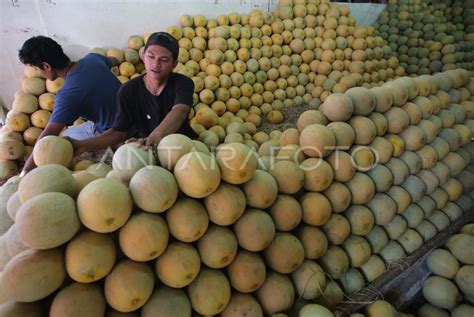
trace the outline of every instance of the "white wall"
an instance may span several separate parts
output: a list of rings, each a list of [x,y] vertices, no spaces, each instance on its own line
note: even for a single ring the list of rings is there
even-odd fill
[[[178,25],[178,19],[180,15],[185,14],[196,15],[201,14],[207,17],[214,17],[232,12],[247,13],[254,8],[269,12],[273,10],[279,0],[110,0],[0,0],[0,21],[1,25],[0,44],[0,103],[2,99],[7,108],[11,108],[14,93],[19,89],[23,66],[18,60],[17,53],[24,41],[35,35],[45,35],[53,38],[61,44],[68,55],[75,60],[81,57],[93,47],[110,47],[125,48],[129,35],[164,30],[170,25]],[[368,4],[349,4],[352,12],[359,24],[370,25],[386,5]]]

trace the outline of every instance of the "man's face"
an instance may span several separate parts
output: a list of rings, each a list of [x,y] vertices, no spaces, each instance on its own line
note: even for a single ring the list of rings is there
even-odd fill
[[[39,74],[43,77],[47,79],[52,81],[56,79],[58,77],[56,73],[51,67],[48,63],[43,62],[43,68],[40,68],[36,66],[33,66],[37,72]]]
[[[167,77],[172,71],[175,67],[177,63],[173,58],[171,52],[167,49],[161,46],[157,45],[150,45],[144,53],[143,59],[145,68],[148,74],[152,77],[158,79],[162,79]]]

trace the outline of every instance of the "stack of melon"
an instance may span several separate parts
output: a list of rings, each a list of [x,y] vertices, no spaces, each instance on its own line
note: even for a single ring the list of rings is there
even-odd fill
[[[143,317],[155,314],[189,316],[194,312],[200,315],[240,316],[246,313],[258,316],[289,312],[299,297],[301,307],[312,301],[329,308],[376,278],[472,208],[472,193],[474,176],[465,167],[470,163],[474,148],[470,140],[472,132],[465,124],[473,118],[473,83],[466,70],[453,70],[434,76],[413,78],[404,77],[372,89],[360,87],[329,96],[318,110],[309,110],[301,115],[295,128],[271,134],[272,139],[261,143],[243,139],[245,124],[236,122],[229,126],[241,140],[218,145],[214,153],[202,142],[175,134],[164,137],[157,148],[157,157],[131,143],[123,146],[115,153],[110,172],[99,164],[74,173],[64,167],[70,164],[72,150],[66,141],[53,137],[41,141],[33,157],[38,167],[22,179],[14,178],[2,187],[1,215],[8,215],[14,223],[0,240],[3,291],[8,301],[0,306],[0,312],[7,316],[17,316],[20,310],[50,310],[50,316],[67,316],[75,309],[89,316],[103,316],[106,312],[141,312]],[[300,316],[312,316],[312,308],[321,310],[320,305],[301,309]]]
[[[191,115],[193,126],[198,134],[217,125],[225,129],[230,122],[248,122],[250,132],[261,126],[263,115],[271,123],[281,123],[283,119],[282,108],[307,103],[316,98],[324,99],[333,92],[342,92],[354,86],[373,86],[405,74],[395,57],[390,57],[391,51],[380,37],[374,36],[372,27],[365,28],[356,26],[348,7],[330,3],[325,0],[287,0],[280,2],[273,14],[255,10],[246,15],[231,14],[219,16],[215,19],[206,19],[203,15],[194,16],[184,15],[180,17],[181,27],[171,26],[167,30],[179,41],[180,51],[176,71],[192,78],[195,84],[194,109]],[[123,51],[114,48],[107,50],[95,47],[94,52],[117,58],[122,64],[112,70],[123,83],[145,72],[139,56],[148,37],[149,33],[142,36],[134,35],[129,37],[128,48]]]
[[[421,317],[442,316],[452,316],[457,317],[474,315],[474,251],[471,244],[474,243],[474,224],[467,224],[462,228],[460,232],[452,236],[447,242],[444,249],[438,249],[432,252],[428,257],[426,261],[428,267],[433,274],[424,281],[423,294],[428,303],[420,307],[417,315]]]
[[[12,110],[7,113],[6,124],[0,131],[0,181],[6,180],[17,173],[19,163],[29,156],[38,137],[47,123],[54,105],[54,101],[55,95],[61,87],[64,81],[61,77],[54,81],[45,80],[39,75],[33,67],[25,67],[24,74],[21,84],[21,90],[16,93],[12,107]]]
[[[393,53],[398,57],[401,66],[411,75],[424,75],[457,68],[473,69],[474,47],[473,29],[468,26],[472,23],[472,9],[474,9],[474,2],[470,1],[445,1],[397,0],[390,1],[386,9],[382,12],[378,20],[374,25],[377,34],[386,40]]]

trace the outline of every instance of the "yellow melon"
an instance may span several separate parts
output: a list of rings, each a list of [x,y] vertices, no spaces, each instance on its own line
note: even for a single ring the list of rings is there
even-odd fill
[[[91,283],[99,280],[106,276],[111,271],[116,259],[116,251],[114,242],[110,236],[87,230],[74,237],[68,244],[65,253],[65,265],[68,275],[74,280],[80,283]]]
[[[170,232],[173,236],[180,241],[187,242],[192,242],[197,240],[204,234],[208,227],[209,219],[205,208],[199,201],[188,198],[181,198],[168,210],[166,218]]]
[[[347,255],[341,247],[335,246],[331,246],[326,253],[320,260],[320,264],[323,269],[334,279],[339,279],[348,271],[349,267],[349,260]]]
[[[174,242],[169,244],[168,248],[166,250],[157,260],[155,266],[155,270],[159,279],[166,285],[175,288],[180,288],[189,285],[197,276],[200,270],[201,264],[199,254],[195,248],[191,244],[187,244],[179,242]]]
[[[178,193],[178,187],[175,179],[172,173],[162,167],[154,166],[148,166],[142,168],[135,173],[131,179],[129,184],[130,192],[136,205],[143,210],[149,212],[162,212],[170,208],[176,200]]]
[[[234,223],[244,212],[246,204],[245,195],[239,187],[222,182],[215,192],[206,197],[204,201],[210,220],[214,223],[222,226],[226,226]]]
[[[59,192],[64,193],[72,197],[75,197],[77,193],[77,186],[74,178],[69,170],[63,166],[55,164],[49,164],[37,168],[28,173],[25,177],[23,177],[19,185],[18,189],[20,200],[23,203],[29,199],[37,195],[48,192]]]
[[[48,122],[51,115],[51,112],[46,110],[41,109],[36,111],[30,117],[32,125],[39,128],[45,128]]]
[[[20,92],[19,93],[15,95],[15,98],[12,106],[12,110],[28,114],[30,114],[34,112],[38,109],[38,98],[35,96],[31,94]]]
[[[229,280],[232,287],[240,292],[249,293],[256,290],[265,282],[266,272],[265,264],[260,256],[256,253],[249,252],[241,249],[237,254],[235,258],[226,269]]]
[[[244,294],[233,291],[231,297],[230,301],[229,303],[221,314],[222,317],[227,317],[250,316],[263,316],[262,308],[259,303],[252,295],[248,294]]]
[[[88,285],[77,283],[73,283],[62,289],[54,298],[51,304],[49,315],[52,317],[58,317],[75,315],[94,316],[103,316],[105,313],[106,305],[104,296],[99,286],[95,285]]]
[[[64,83],[64,78],[60,77],[59,77],[52,81],[48,79],[47,78],[45,83],[46,87],[46,90],[50,93],[57,94],[59,90],[60,90]]]
[[[40,166],[48,164],[57,164],[62,165],[68,167],[73,157],[74,149],[70,142],[62,138],[55,136],[45,136],[38,141],[34,148],[33,153],[33,157],[36,165]]]
[[[290,231],[296,227],[301,221],[303,213],[301,206],[297,200],[289,195],[279,195],[276,201],[271,207],[269,211],[272,218],[275,224],[276,229],[282,231]]]
[[[257,290],[256,294],[257,298],[260,303],[265,314],[271,316],[279,312],[286,311],[292,307],[295,299],[295,292],[292,284],[290,278],[283,274],[271,271],[267,275],[267,277],[263,285]]]
[[[45,92],[46,88],[45,82],[46,81],[41,78],[35,77],[29,77],[31,78],[26,78],[21,81],[21,85],[22,89],[25,93],[28,93],[33,95],[38,96]]]
[[[227,182],[233,184],[241,184],[250,180],[254,175],[257,165],[257,160],[251,148],[242,143],[228,143],[218,148],[216,155],[216,159],[220,169],[222,179]]]
[[[217,269],[223,268],[229,265],[234,259],[237,253],[238,247],[237,239],[231,229],[214,225],[210,225],[205,234],[198,240],[197,245],[201,260],[207,267]]]
[[[186,154],[179,159],[174,169],[174,174],[179,187],[186,195],[195,198],[202,198],[207,196],[216,190],[220,183],[221,179],[221,174],[214,157],[208,154],[199,152],[191,152]]]
[[[152,270],[144,263],[139,263],[126,259],[116,264],[113,270],[106,276],[104,287],[105,298],[110,306],[120,312],[130,312],[138,309],[144,305],[150,297],[152,293],[154,285],[154,279]]]
[[[277,183],[279,192],[287,194],[293,194],[299,191],[303,187],[304,183],[304,173],[298,165],[294,162],[285,160],[276,162],[270,170],[270,174],[274,177]]]
[[[184,155],[190,152],[194,145],[191,139],[185,135],[179,134],[170,134],[163,138],[162,138],[157,148],[158,158],[161,166],[169,170],[173,170],[178,160]]]
[[[30,117],[22,112],[18,112],[13,110],[7,113],[6,120],[6,127],[8,127],[11,131],[22,132],[26,130],[30,125]]]
[[[327,98],[321,106],[321,110],[327,118],[331,121],[344,121],[348,120],[351,116],[354,110],[354,106],[352,101],[349,95],[340,93],[334,93]]]
[[[302,132],[307,126],[315,124],[323,125],[327,125],[328,121],[324,114],[320,111],[316,110],[308,110],[304,112],[298,117],[297,123],[297,127],[300,132]]]
[[[42,316],[42,308],[40,302],[29,303],[25,303],[10,301],[6,301],[0,305],[0,313],[2,316],[9,317],[23,316],[28,317],[38,317]]]
[[[127,187],[117,180],[104,178],[93,181],[84,187],[77,198],[77,207],[80,220],[85,226],[94,231],[102,233],[112,232],[118,229],[124,225],[130,216],[132,209],[132,198]]]
[[[5,139],[0,141],[0,159],[3,160],[14,160],[18,159],[23,158],[24,154],[24,146],[22,142],[12,139]]]
[[[168,243],[169,233],[167,225],[164,219],[159,215],[155,215],[142,212],[140,213],[135,213],[120,230],[119,235],[119,240],[120,248],[128,258],[138,262],[145,262],[155,259],[163,253]]]
[[[284,232],[277,232],[273,240],[264,251],[264,254],[266,262],[274,271],[284,274],[288,274],[296,270],[304,261],[304,250],[303,246],[297,237],[290,233]]]
[[[19,209],[15,218],[19,235],[24,243],[29,247],[35,249],[50,249],[59,246],[72,238],[79,229],[80,225],[75,206],[74,200],[68,195],[61,193],[50,192],[38,195],[26,201]],[[58,223],[62,225],[54,225]]]
[[[112,165],[114,172],[118,179],[127,184],[128,184],[133,175],[140,169],[145,166],[151,165],[155,165],[156,161],[154,156],[151,150],[145,151],[142,147],[138,147],[136,142],[130,142],[119,147],[115,152],[112,159]]]
[[[271,174],[265,171],[260,170],[256,170],[252,178],[247,182],[243,184],[243,189],[246,197],[247,205],[251,207],[258,208],[266,208],[272,205],[276,199],[278,194],[278,187],[277,183]]]
[[[194,310],[203,315],[216,315],[223,311],[229,302],[231,295],[231,290],[229,282],[225,275],[221,271],[209,269],[202,269],[198,276],[188,287],[188,294],[190,298],[191,304]]]
[[[158,315],[165,316],[190,316],[192,312],[191,304],[187,296],[185,291],[181,289],[176,289],[164,286],[155,289],[153,293],[147,302],[143,307],[141,311],[141,317],[150,317]]]
[[[305,128],[301,133],[299,140],[299,142],[304,153],[309,156],[319,158],[324,157],[330,154],[333,150],[336,144],[336,140],[334,135],[332,131],[328,128],[322,125],[318,124],[311,124]]]
[[[63,256],[59,249],[39,250],[28,249],[20,253],[11,260],[8,263],[3,270],[2,277],[2,287],[7,297],[12,301],[25,302],[32,302],[37,301],[46,297],[58,289],[63,282],[66,275]]]
[[[377,99],[374,93],[370,90],[366,88],[362,87],[355,87],[346,91],[345,94],[352,100],[354,108],[354,114],[357,115],[366,116],[370,114],[374,110],[377,103]]]
[[[263,250],[270,244],[274,237],[275,233],[275,225],[271,217],[264,211],[256,209],[247,209],[245,212],[234,225],[234,231],[237,237],[239,245],[244,249],[249,251],[258,252]]]

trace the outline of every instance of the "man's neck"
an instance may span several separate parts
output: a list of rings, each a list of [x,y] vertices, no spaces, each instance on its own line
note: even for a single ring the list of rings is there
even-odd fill
[[[149,75],[145,75],[144,78],[144,82],[145,80],[146,87],[150,92],[151,93],[156,95],[157,94],[161,93],[161,92],[166,84],[169,77],[169,76],[166,77],[162,79],[158,80],[155,79],[150,77]]]
[[[66,67],[61,69],[55,70],[58,77],[61,77],[65,79],[68,74],[69,73],[70,73],[72,69],[75,64],[75,63],[71,61],[71,63],[70,61]]]

